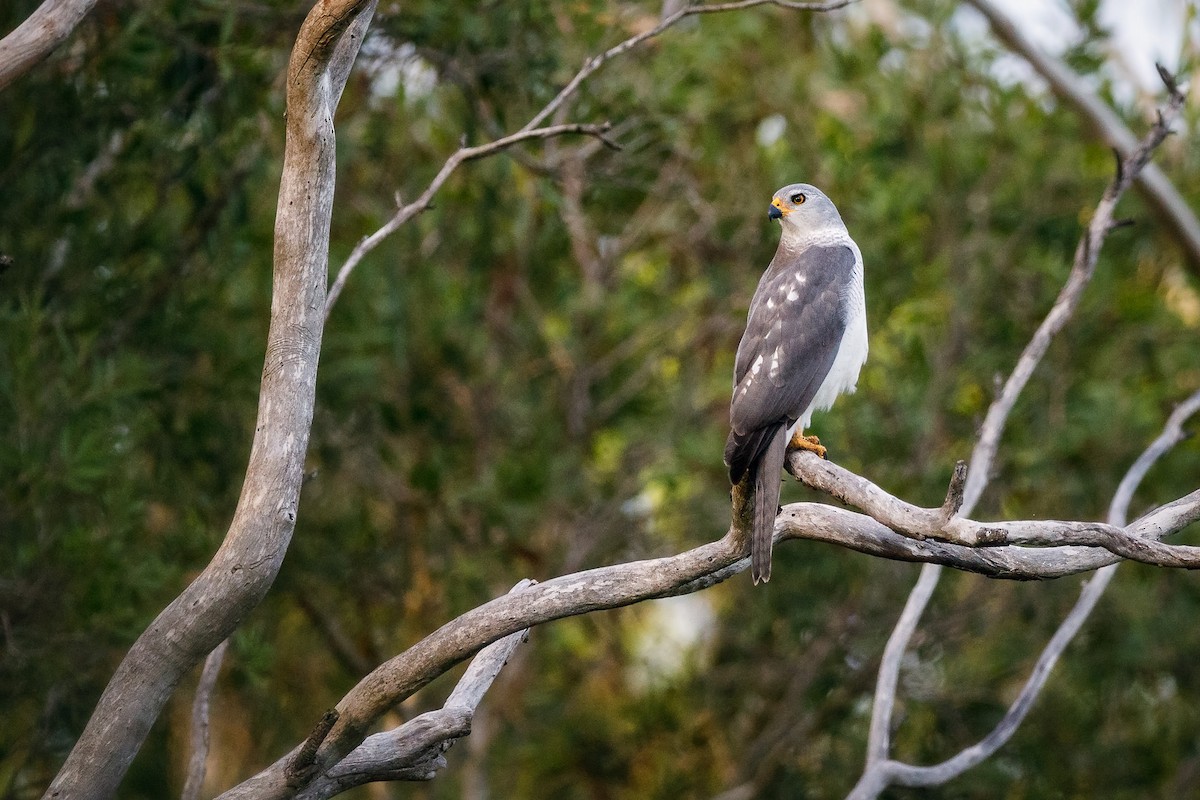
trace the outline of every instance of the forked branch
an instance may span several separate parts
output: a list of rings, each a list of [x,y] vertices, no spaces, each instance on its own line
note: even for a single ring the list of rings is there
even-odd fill
[[[1126,189],[1142,172],[1153,153],[1170,132],[1171,121],[1178,115],[1184,99],[1173,76],[1162,66],[1158,67],[1169,96],[1165,111],[1160,111],[1150,131],[1136,146],[1117,151],[1116,177],[1105,191],[1076,250],[1072,270],[1052,308],[1026,347],[996,400],[990,406],[972,455],[968,478],[961,492],[961,508],[948,518],[943,511],[958,496],[962,465],[960,461],[941,513],[909,506],[894,507],[880,490],[856,475],[853,479],[867,484],[864,494],[870,506],[858,506],[916,539],[932,537],[961,544],[986,545],[1045,542],[1056,546],[1071,543],[1102,547],[1115,554],[1166,566],[1200,567],[1200,548],[1167,545],[1146,539],[1124,527],[1124,512],[1119,526],[1112,511],[1107,526],[1096,523],[1033,523],[1016,535],[1002,523],[980,525],[957,515],[969,515],[985,489],[1009,414],[1053,338],[1070,320],[1094,271],[1101,246],[1109,233],[1125,223],[1114,219],[1115,206]],[[888,642],[878,678],[864,772],[850,796],[859,800],[877,797],[889,784],[931,785],[935,783],[907,783],[915,769],[889,760],[889,735],[900,664],[907,646],[940,576],[940,568],[926,566]],[[1011,736],[1041,689],[1061,651],[1086,619],[1111,577],[1111,569],[1105,569],[1085,589],[1076,606],[1047,646],[1021,696],[1002,722],[985,740],[942,765],[953,764],[936,783],[941,783],[982,761]],[[828,472],[805,460],[793,459],[794,475],[817,488],[837,485]],[[1193,522],[1200,512],[1195,506],[1200,490],[1173,504],[1192,507],[1170,510]],[[984,0],[974,4],[990,8]]]

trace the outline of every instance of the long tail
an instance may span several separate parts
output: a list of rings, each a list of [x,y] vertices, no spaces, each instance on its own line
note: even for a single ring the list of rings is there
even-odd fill
[[[751,562],[753,583],[768,582],[771,576],[773,533],[781,490],[781,471],[785,462],[787,425],[781,425],[775,431],[768,446],[754,467],[755,489],[753,530],[751,540]]]

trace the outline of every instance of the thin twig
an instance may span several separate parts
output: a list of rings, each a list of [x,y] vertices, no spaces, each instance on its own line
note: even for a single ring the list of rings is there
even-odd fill
[[[325,317],[327,321],[334,304],[340,295],[348,278],[363,257],[389,236],[418,214],[430,208],[433,197],[451,175],[464,163],[496,153],[521,142],[570,134],[583,134],[597,137],[613,148],[619,146],[605,138],[605,134],[611,127],[609,123],[597,124],[570,123],[539,128],[525,129],[486,144],[470,147],[462,147],[449,157],[431,182],[416,200],[400,207],[389,221],[372,234],[360,240],[338,272],[326,298]]]
[[[832,2],[810,3],[781,0],[741,0],[743,1],[703,5],[687,5],[662,20],[657,26],[629,38],[601,53],[586,60],[578,72],[549,103],[530,120],[522,130],[530,129],[540,125],[576,92],[583,82],[610,60],[659,35],[683,19],[693,15],[734,11],[762,5],[773,5],[790,9],[823,12],[839,9],[849,5],[855,0],[836,0]]]
[[[210,718],[211,702],[223,660],[230,642],[226,639],[210,652],[206,658],[196,690],[193,702],[190,733],[190,754],[186,778],[180,800],[198,800],[204,783],[210,740]]]
[[[605,136],[611,124],[593,125],[578,123],[542,126],[576,91],[585,80],[612,59],[657,36],[686,17],[699,14],[735,11],[762,5],[772,5],[794,10],[821,12],[839,9],[849,5],[856,0],[833,0],[829,2],[810,3],[785,0],[742,0],[735,2],[706,5],[689,5],[670,15],[653,28],[633,36],[597,55],[589,58],[569,82],[517,132],[483,145],[472,147],[462,147],[448,158],[432,181],[415,201],[400,207],[388,221],[374,233],[360,240],[338,272],[327,296],[325,314],[327,320],[350,275],[364,256],[411,219],[429,208],[433,197],[454,171],[465,162],[497,153],[522,141],[555,137],[567,134],[583,134],[593,136],[610,148],[621,149]]]

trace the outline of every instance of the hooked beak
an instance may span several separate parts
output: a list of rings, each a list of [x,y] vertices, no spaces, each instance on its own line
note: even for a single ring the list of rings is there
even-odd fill
[[[782,218],[783,214],[779,207],[773,204],[769,208],[768,213],[768,217],[770,220],[774,220]]]

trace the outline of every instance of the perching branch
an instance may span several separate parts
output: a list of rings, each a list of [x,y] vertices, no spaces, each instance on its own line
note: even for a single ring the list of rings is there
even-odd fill
[[[1056,96],[1073,108],[1088,122],[1102,139],[1123,157],[1129,156],[1137,147],[1137,138],[1114,111],[1064,62],[1037,48],[991,0],[966,0],[985,17],[996,37],[1011,50],[1021,55],[1047,82]],[[1200,271],[1200,221],[1170,180],[1157,165],[1149,164],[1136,178],[1137,188],[1169,225],[1175,238],[1184,250],[1194,271]]]
[[[47,0],[22,23],[0,41],[0,91],[47,56],[70,35],[95,4],[96,0]]]
[[[413,202],[401,205],[389,220],[375,232],[361,239],[339,270],[328,292],[325,313],[327,319],[349,276],[365,256],[389,236],[417,215],[430,208],[433,197],[451,175],[465,162],[498,153],[521,142],[570,134],[583,134],[593,136],[611,148],[620,149],[604,135],[610,128],[609,123],[597,124],[573,123],[543,126],[547,119],[575,94],[584,81],[610,60],[657,36],[686,17],[699,14],[734,11],[762,5],[772,5],[790,9],[820,12],[841,9],[856,0],[832,0],[828,2],[792,2],[788,0],[742,0],[738,2],[705,5],[688,5],[668,16],[653,28],[633,36],[597,55],[590,57],[568,83],[518,131],[485,144],[472,147],[463,146],[449,157],[427,187]]]
[[[805,450],[789,453],[787,465],[792,474],[807,485],[854,505],[898,533],[920,540],[934,539],[968,547],[993,547],[997,545],[1018,545],[1060,547],[1066,545],[1102,548],[1123,558],[1163,567],[1200,569],[1200,547],[1168,544],[1133,533],[1124,527],[1098,522],[1043,520],[1012,522],[979,522],[959,516],[948,518],[945,507],[934,509],[920,508],[892,496],[862,477]],[[1182,526],[1200,519],[1200,489],[1176,501],[1174,507]]]
[[[731,532],[722,539],[673,556],[614,565],[562,576],[492,600],[456,618],[363,678],[337,705],[338,719],[315,753],[314,774],[327,774],[363,741],[367,730],[388,710],[488,644],[520,630],[557,619],[614,608],[652,599],[699,591],[747,569],[749,560]],[[799,503],[785,506],[776,524],[776,542],[797,538],[831,542],[869,554],[903,560],[939,563],[995,577],[1018,579],[1050,578],[1093,570],[1118,560],[1108,552],[1078,547],[1031,548],[1015,546],[974,548],[899,535],[870,517],[823,504]],[[251,797],[268,799],[293,797],[302,787],[288,787],[286,769],[299,751],[298,747],[266,770],[225,795],[225,800]],[[1132,535],[1152,537],[1168,535],[1182,528],[1190,516],[1200,512],[1200,498],[1168,504],[1147,514],[1126,528]]]

